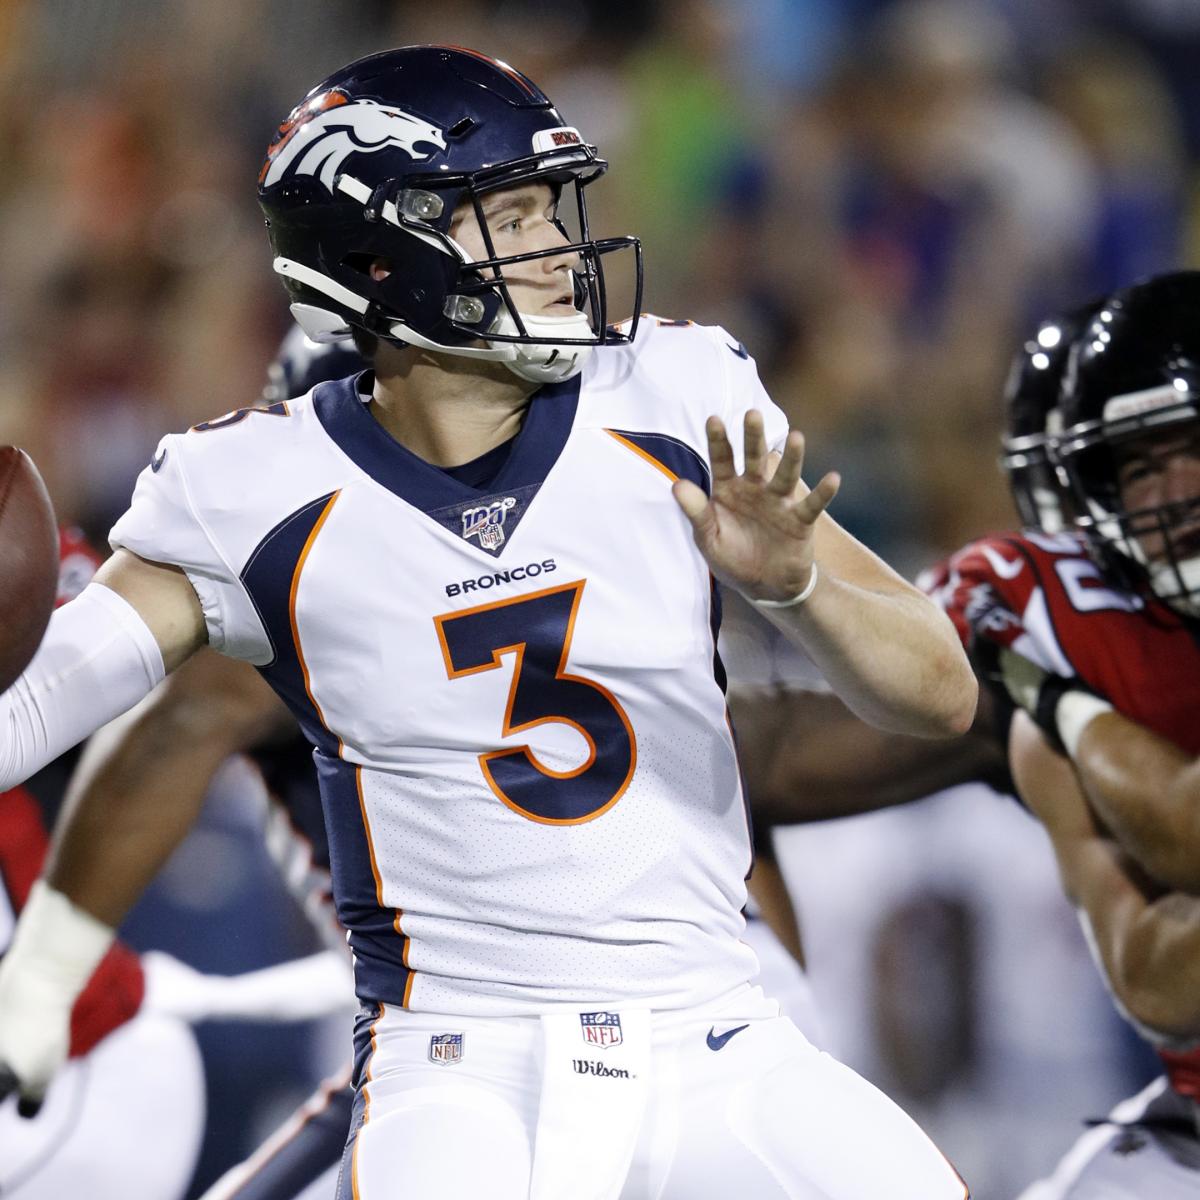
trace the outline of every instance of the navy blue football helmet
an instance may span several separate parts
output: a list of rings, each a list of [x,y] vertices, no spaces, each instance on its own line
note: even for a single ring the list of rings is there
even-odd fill
[[[1006,431],[1002,443],[1001,465],[1006,475],[1023,526],[1052,534],[1063,531],[1071,514],[1070,488],[1050,455],[1050,440],[1060,429],[1059,395],[1071,347],[1100,305],[1097,301],[1043,320],[1015,356],[1005,385]]]
[[[304,395],[319,383],[344,378],[364,370],[370,365],[349,341],[318,343],[307,337],[301,327],[294,324],[284,338],[274,359],[268,367],[267,380],[262,393],[262,401],[266,404],[276,403]]]
[[[615,250],[632,249],[636,280],[634,318],[640,310],[642,275],[640,243],[633,236],[594,240],[589,232],[584,189],[608,167],[531,80],[502,62],[461,47],[416,45],[376,54],[353,62],[315,86],[279,128],[260,171],[259,194],[275,256],[273,265],[291,296],[293,315],[313,341],[345,339],[353,326],[387,339],[435,351],[503,362],[521,377],[544,383],[576,374],[591,346],[629,343],[636,327],[610,327],[602,258]],[[569,245],[498,258],[480,200],[491,191],[533,182],[548,182],[557,198],[572,184],[578,216],[577,240],[556,220]],[[503,269],[518,262],[572,253],[578,257],[574,280],[578,314],[560,317],[532,316],[517,311]],[[473,207],[489,257],[473,261],[450,234],[452,218],[461,204]],[[373,280],[369,268],[375,259],[387,260],[391,273]]]
[[[1060,396],[1064,428],[1051,447],[1077,497],[1078,521],[1100,563],[1127,583],[1147,585],[1160,598],[1187,616],[1200,617],[1200,495],[1179,497],[1169,502],[1131,509],[1122,497],[1122,465],[1135,461],[1136,472],[1152,471],[1156,455],[1163,446],[1200,447],[1200,270],[1160,275],[1118,291],[1105,300],[1073,347]]]

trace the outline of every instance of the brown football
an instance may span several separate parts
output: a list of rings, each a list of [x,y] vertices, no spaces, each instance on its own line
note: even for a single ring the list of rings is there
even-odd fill
[[[59,543],[55,513],[45,485],[30,456],[16,447],[4,446],[0,448],[0,692],[8,688],[17,679],[33,657],[43,637],[56,601],[59,566]]]

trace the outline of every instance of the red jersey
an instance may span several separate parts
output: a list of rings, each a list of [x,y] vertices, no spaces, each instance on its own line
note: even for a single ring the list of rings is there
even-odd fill
[[[40,806],[29,790],[20,786],[0,795],[0,955],[7,951],[16,915],[23,908],[31,888],[39,874],[48,848],[48,837]],[[144,976],[137,955],[119,943],[111,948],[77,1000],[72,1012],[70,1053],[72,1057],[84,1055],[104,1037],[131,1018],[140,1008],[145,989]],[[77,530],[61,529],[60,534],[60,573],[57,603],[61,605],[82,591],[101,561]]]
[[[980,636],[1004,645],[1060,675],[1076,675],[1106,697],[1121,714],[1173,742],[1191,756],[1200,755],[1200,641],[1181,617],[1154,597],[1131,593],[1104,577],[1089,556],[1083,539],[1077,534],[1046,535],[1029,531],[988,537],[969,544],[931,574],[927,589],[949,614],[965,644]],[[1200,1100],[1200,1050],[1185,1055],[1160,1052],[1172,1084],[1178,1092]]]

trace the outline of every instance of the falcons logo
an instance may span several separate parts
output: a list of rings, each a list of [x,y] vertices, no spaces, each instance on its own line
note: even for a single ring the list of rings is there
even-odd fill
[[[445,137],[440,129],[404,111],[367,100],[352,100],[339,90],[319,94],[297,108],[282,125],[268,150],[259,178],[260,186],[268,187],[297,175],[315,176],[330,191],[345,159],[355,153],[370,153],[393,147],[400,148],[416,161],[426,160],[438,149],[446,149]],[[428,147],[422,152],[416,148],[422,145]]]

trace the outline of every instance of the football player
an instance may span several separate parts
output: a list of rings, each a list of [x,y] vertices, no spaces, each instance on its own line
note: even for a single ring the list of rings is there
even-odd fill
[[[1050,834],[1063,879],[1119,1008],[1159,1050],[1165,1074],[1080,1140],[1052,1177],[1030,1188],[1025,1200],[1195,1196],[1200,1184],[1200,834],[1200,656],[1196,624],[1200,605],[1200,272],[1161,276],[1117,293],[1104,303],[1074,345],[1061,398],[1063,429],[1050,446],[1070,485],[1080,533],[994,539],[969,548],[955,560],[957,609],[984,646],[998,647],[996,668],[1018,712],[1010,736],[1010,762],[1020,793]]]
[[[275,257],[299,322],[315,340],[353,335],[374,360],[374,374],[319,388],[306,400],[235,412],[163,442],[111,538],[116,552],[80,599],[61,611],[32,666],[5,696],[4,778],[20,779],[44,757],[142,696],[204,644],[258,665],[315,746],[339,917],[350,933],[359,999],[355,1107],[338,1196],[664,1196],[962,1197],[964,1184],[914,1123],[864,1081],[815,1050],[749,981],[754,957],[739,943],[750,845],[715,644],[715,577],[742,592],[808,653],[855,712],[887,727],[928,737],[961,733],[973,715],[977,685],[946,617],[824,514],[839,481],[801,484],[803,441],[764,394],[747,351],[723,331],[650,318],[608,326],[604,259],[623,250],[641,265],[635,238],[592,239],[583,194],[606,166],[531,81],[507,65],[459,47],[412,47],[362,59],[317,85],[278,130],[258,181]],[[85,894],[43,889],[30,922],[82,972],[108,943]],[[22,1087],[37,1088],[36,1073],[15,1064]]]
[[[94,898],[105,887],[112,903],[103,910],[115,923],[156,866],[167,858],[199,814],[212,775],[231,753],[245,749],[259,772],[268,798],[263,837],[284,881],[323,939],[345,952],[344,936],[331,904],[328,848],[310,750],[285,706],[249,666],[206,651],[163,682],[145,702],[92,739],[72,784],[69,811],[55,826],[56,855],[49,883],[69,894],[84,886]],[[214,1016],[289,1019],[331,1011],[352,992],[341,971],[320,956],[233,978],[202,976],[166,955],[145,955],[155,1007],[194,1021]],[[205,1195],[204,1200],[301,1200],[333,1194],[354,1095],[346,1074],[327,1083],[246,1161],[233,1166]],[[362,371],[368,365],[348,343],[314,344],[297,325],[289,332],[269,369],[262,404],[303,396],[317,384]],[[811,1041],[817,1022],[806,979],[764,922],[748,912],[744,939],[754,950],[760,966],[759,981]],[[0,1023],[19,1039],[30,1021],[41,1021],[42,994],[35,1014],[23,1013],[17,959],[0,968]],[[97,836],[116,819],[131,838],[154,837],[154,847],[115,864],[96,857]],[[75,569],[76,552],[64,553],[64,575],[76,579],[76,595],[99,565],[88,549],[84,570]],[[747,781],[755,780],[754,759],[742,761]],[[59,1190],[78,1175],[58,1175]]]
[[[25,1114],[18,1115],[15,1095],[0,1105],[0,1194],[19,1200],[52,1200],[83,1194],[102,1200],[178,1200],[185,1194],[199,1153],[205,1117],[203,1066],[194,1036],[183,1021],[146,1003],[149,982],[143,962],[124,944],[114,943],[67,1007],[68,1058],[38,1113],[24,1100]],[[51,769],[25,785],[0,793],[0,970],[25,939],[16,920],[33,889],[48,848],[47,825],[62,798],[62,774]],[[72,530],[60,531],[59,605],[79,594],[99,562],[84,539]],[[35,1019],[41,1013],[42,992],[29,997]],[[144,1154],[146,1138],[152,1139],[156,1153]],[[128,1165],[136,1158],[141,1165],[132,1177]],[[5,1028],[7,1037],[21,1031]]]
[[[193,1022],[205,1019],[305,1019],[350,1006],[352,994],[344,936],[332,908],[327,845],[311,756],[294,720],[269,687],[247,665],[207,652],[197,655],[156,689],[150,698],[92,738],[73,777],[67,808],[55,825],[49,882],[69,893],[78,888],[109,898],[101,913],[117,922],[198,817],[215,770],[235,751],[250,750],[267,798],[263,837],[285,883],[331,950],[307,959],[235,977],[207,977],[158,951],[138,959],[117,946],[108,956],[136,980],[136,1002],[146,993],[146,1008]],[[353,1097],[347,1076],[325,1086],[246,1162],[230,1170],[205,1196],[209,1200],[296,1200],[333,1195]],[[55,1197],[100,1185],[111,1163],[118,1189],[130,1187],[125,1166],[133,1154],[106,1124],[87,1117],[77,1122],[69,1139],[44,1135],[41,1127],[54,1127],[49,1117],[28,1124],[9,1116],[0,1131],[3,1160],[19,1165],[32,1157],[23,1148],[36,1142],[45,1161],[34,1196]],[[173,1139],[157,1138],[153,1164],[140,1153],[147,1198],[161,1200],[186,1188],[196,1156],[182,1153],[178,1139],[190,1133],[198,1147],[203,1121],[202,1074],[195,1069],[196,1120],[189,1122],[179,1096],[162,1097],[164,1078],[179,1090],[189,1078],[165,1046],[138,1057],[138,1070],[124,1063],[119,1071],[155,1111],[173,1112]],[[46,1002],[73,1005],[72,1056],[90,1047],[74,1033],[82,1013],[135,991],[111,986],[112,966],[102,966],[78,999],[60,987],[30,995],[28,984],[39,974],[23,970],[24,950],[0,966],[0,1042],[18,1043],[42,1021]],[[349,345],[312,343],[293,327],[269,369],[263,404],[304,393],[317,383],[364,369],[366,364]],[[100,562],[81,540],[64,537],[62,577],[72,596],[79,593]],[[130,854],[114,864],[92,854],[97,831],[117,823]],[[23,903],[40,864],[41,852],[24,864],[17,899]],[[111,1107],[130,1114],[133,1137],[140,1137],[148,1119],[142,1109],[126,1104]],[[29,842],[22,820],[5,819],[6,841]],[[62,1109],[73,1085],[56,1083],[46,1109]],[[19,788],[0,799],[20,818],[28,807]],[[105,1062],[94,1059],[86,1075],[91,1084],[112,1078]],[[160,1158],[180,1176],[175,1192],[161,1178]],[[32,948],[40,959],[47,946]]]
[[[1200,1089],[1200,856],[1195,819],[1200,794],[1197,618],[1200,614],[1200,442],[1195,365],[1200,359],[1200,273],[1166,275],[1042,324],[1017,357],[1008,390],[1008,428],[1003,460],[1025,530],[973,542],[930,573],[927,584],[1000,688],[982,694],[976,731],[945,748],[867,730],[828,698],[790,692],[772,706],[774,726],[763,726],[764,702],[752,693],[731,698],[742,728],[774,729],[756,748],[773,759],[752,802],[764,818],[780,823],[860,812],[975,778],[1018,791],[1050,835],[1066,887],[1119,1008],[1159,1050],[1166,1073],[1082,1138],[1052,1177],[1033,1186],[1022,1200],[1194,1196],[1200,1184],[1196,1107]],[[802,731],[817,724],[813,756],[797,753]],[[1015,784],[995,757],[999,738]]]

